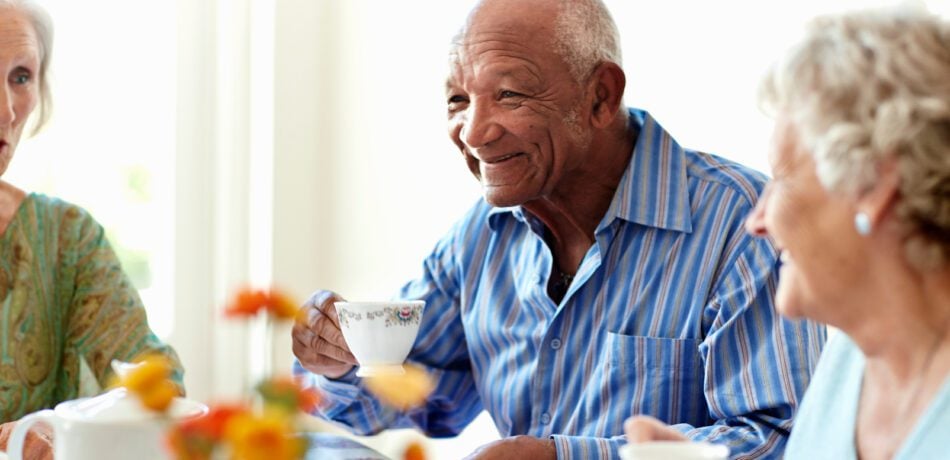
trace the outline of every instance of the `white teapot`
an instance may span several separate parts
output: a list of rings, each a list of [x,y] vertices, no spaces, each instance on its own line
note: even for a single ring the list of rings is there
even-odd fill
[[[21,460],[26,435],[32,425],[40,421],[48,423],[53,429],[53,455],[55,460],[115,460],[124,459],[147,460],[169,458],[162,443],[170,424],[177,420],[199,416],[208,413],[208,408],[203,403],[176,397],[166,414],[155,413],[144,408],[139,401],[124,388],[118,388],[97,396],[62,402],[53,409],[42,410],[23,417],[16,425],[11,436],[7,454],[11,460]]]

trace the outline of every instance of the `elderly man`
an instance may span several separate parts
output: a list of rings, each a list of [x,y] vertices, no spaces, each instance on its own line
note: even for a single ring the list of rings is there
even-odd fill
[[[409,359],[431,371],[437,387],[425,406],[403,413],[393,411],[365,392],[334,316],[332,291],[317,291],[308,303],[309,322],[293,329],[298,374],[313,381],[328,397],[319,414],[368,434],[387,428],[415,426],[432,436],[455,436],[483,409],[488,410],[503,438],[476,451],[475,458],[615,458],[627,416],[643,413],[660,419],[691,439],[727,444],[738,457],[775,457],[781,454],[800,395],[804,391],[825,338],[824,330],[811,323],[782,320],[771,303],[776,280],[776,252],[769,242],[745,235],[742,224],[766,181],[764,176],[723,159],[681,148],[648,113],[623,107],[624,80],[616,25],[599,0],[484,0],[474,9],[453,45],[446,91],[449,132],[470,169],[483,186],[484,196],[441,241],[425,261],[422,276],[404,287],[399,296],[428,302],[419,335]]]

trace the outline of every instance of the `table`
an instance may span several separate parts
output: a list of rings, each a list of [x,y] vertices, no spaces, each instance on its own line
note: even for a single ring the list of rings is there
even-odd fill
[[[390,460],[389,458],[378,452],[356,441],[349,438],[334,434],[326,433],[308,433],[303,434],[309,441],[309,447],[304,460]]]

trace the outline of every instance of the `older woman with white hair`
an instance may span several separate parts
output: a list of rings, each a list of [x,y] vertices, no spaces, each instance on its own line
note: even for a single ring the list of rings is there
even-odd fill
[[[771,160],[774,178],[746,224],[751,233],[772,237],[784,256],[776,302],[784,316],[813,319],[836,327],[841,331],[828,343],[797,415],[785,455],[785,459],[950,459],[950,160],[950,23],[919,10],[887,9],[824,17],[813,21],[805,37],[772,71],[763,84],[763,102],[777,113]],[[627,422],[628,439],[635,441],[676,437],[654,420],[635,418]]]
[[[13,423],[25,414],[53,406],[59,402],[95,392],[107,384],[112,374],[111,359],[129,361],[141,353],[161,353],[177,364],[177,357],[172,349],[158,340],[149,328],[141,301],[105,237],[103,228],[86,212],[78,206],[37,193],[28,193],[4,180],[0,184],[0,354],[0,447],[4,448]],[[0,89],[0,177],[6,171],[29,119],[33,118],[34,132],[41,127],[49,114],[50,103],[47,78],[52,42],[52,27],[48,15],[36,4],[28,0],[0,0],[0,69],[3,79]],[[27,445],[28,457],[48,455],[48,444],[34,443],[35,449]],[[180,384],[180,366],[175,376]]]

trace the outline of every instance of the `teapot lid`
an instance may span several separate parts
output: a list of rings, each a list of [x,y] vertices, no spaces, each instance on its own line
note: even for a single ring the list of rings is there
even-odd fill
[[[64,402],[56,406],[56,412],[65,418],[76,420],[103,422],[125,422],[151,420],[167,416],[173,418],[180,418],[200,415],[207,412],[207,407],[197,402],[176,397],[166,415],[145,408],[138,399],[124,387],[119,387],[94,397],[84,398]]]

